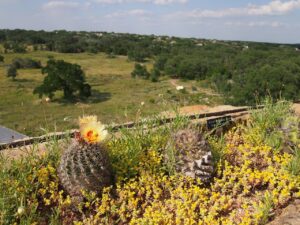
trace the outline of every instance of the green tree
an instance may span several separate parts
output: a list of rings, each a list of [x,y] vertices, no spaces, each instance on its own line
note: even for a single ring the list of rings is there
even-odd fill
[[[11,77],[13,81],[14,79],[15,81],[15,77],[17,76],[17,68],[13,65],[9,65],[7,69],[7,77]]]
[[[150,76],[150,80],[153,82],[158,82],[160,74],[160,72],[157,68],[153,68],[151,71]]]
[[[135,67],[131,74],[133,78],[140,77],[141,77],[145,79],[149,79],[150,75],[145,65],[142,65],[138,63],[137,64],[136,62]]]
[[[166,55],[159,55],[156,59],[154,65],[154,67],[158,69],[159,70],[164,70],[165,65],[168,59],[168,56]]]
[[[128,56],[129,60],[130,60],[138,62],[144,62],[145,60],[145,58],[149,57],[149,55],[144,48],[136,48],[128,52]]]
[[[85,80],[85,75],[80,66],[76,64],[69,63],[62,60],[57,60],[51,59],[47,61],[47,66],[42,69],[42,73],[48,75],[44,79],[43,84],[39,86],[34,89],[34,94],[39,94],[39,97],[46,95],[52,98],[55,91],[62,90],[64,94],[64,99],[72,99],[76,94],[80,97],[89,97],[91,94],[91,88],[89,84]]]
[[[26,49],[23,45],[17,44],[13,44],[12,46],[12,50],[16,53],[26,53]]]

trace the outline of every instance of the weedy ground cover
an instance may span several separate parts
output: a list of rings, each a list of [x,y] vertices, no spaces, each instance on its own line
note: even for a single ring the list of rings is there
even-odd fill
[[[5,156],[1,156],[0,171],[0,224],[7,224],[186,224],[265,224],[277,214],[278,210],[286,206],[293,200],[300,197],[300,172],[299,168],[300,160],[299,120],[290,109],[290,103],[282,101],[275,103],[269,101],[263,111],[254,111],[250,117],[249,123],[245,125],[238,125],[222,136],[210,136],[209,141],[212,148],[216,167],[213,178],[209,184],[204,184],[199,180],[191,179],[175,173],[171,164],[167,165],[163,159],[163,152],[167,141],[171,133],[178,129],[189,126],[188,121],[179,117],[171,124],[152,130],[146,130],[144,125],[132,130],[125,129],[120,131],[118,137],[112,136],[107,143],[115,177],[115,184],[105,189],[100,197],[92,193],[83,192],[86,199],[82,202],[74,204],[71,198],[61,187],[56,170],[61,152],[61,146],[56,139],[48,143],[48,151],[43,155],[36,154],[34,149],[32,153],[19,159],[9,161]],[[272,144],[273,134],[280,138],[280,142]],[[152,120],[148,125],[150,127],[154,125]]]

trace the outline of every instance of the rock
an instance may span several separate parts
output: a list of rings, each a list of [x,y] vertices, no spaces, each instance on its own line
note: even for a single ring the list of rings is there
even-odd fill
[[[285,208],[279,216],[275,218],[272,222],[268,223],[268,225],[300,225],[300,200],[295,200],[295,201]]]

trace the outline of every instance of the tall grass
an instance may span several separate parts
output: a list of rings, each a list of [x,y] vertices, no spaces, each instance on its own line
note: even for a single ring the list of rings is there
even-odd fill
[[[291,113],[291,107],[292,103],[288,101],[282,100],[275,102],[272,98],[268,97],[262,102],[263,107],[262,109],[256,110],[252,110],[250,118],[250,125],[253,127],[259,127],[261,131],[265,134],[272,129],[276,128],[282,122],[284,118]]]
[[[300,174],[300,147],[298,146],[297,145],[296,149],[293,150],[293,157],[289,164],[288,165],[287,169],[288,169],[291,174],[295,176],[299,176]]]

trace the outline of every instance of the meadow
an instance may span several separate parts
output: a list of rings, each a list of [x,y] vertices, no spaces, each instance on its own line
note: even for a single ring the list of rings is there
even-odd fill
[[[205,87],[205,82],[189,81],[176,81],[176,85],[182,85],[187,87],[185,92],[177,92],[174,82],[170,82],[170,79],[166,77],[161,77],[159,82],[153,83],[148,80],[138,79],[131,78],[131,73],[134,67],[134,62],[128,60],[127,56],[121,56],[109,57],[107,54],[101,53],[94,54],[90,53],[59,53],[47,51],[33,51],[26,53],[12,53],[2,54],[5,58],[4,62],[0,64],[0,124],[25,134],[33,136],[55,131],[62,131],[76,127],[76,119],[83,114],[96,114],[104,123],[118,123],[138,119],[141,115],[146,116],[156,114],[174,107],[195,104],[217,105],[222,103],[222,97],[210,94]],[[6,76],[6,70],[7,66],[15,58],[29,58],[40,61],[44,67],[49,57],[53,57],[56,59],[61,59],[71,63],[75,63],[80,65],[85,73],[87,81],[92,87],[92,96],[85,101],[77,102],[67,102],[62,99],[62,93],[57,92],[54,98],[51,102],[45,102],[45,96],[42,100],[32,93],[34,88],[42,83],[44,76],[39,69],[19,69],[15,82]],[[145,63],[148,69],[153,68],[153,62],[149,60]]]

